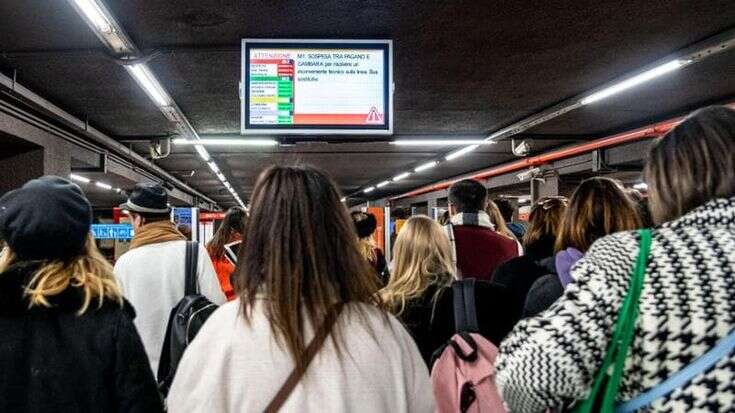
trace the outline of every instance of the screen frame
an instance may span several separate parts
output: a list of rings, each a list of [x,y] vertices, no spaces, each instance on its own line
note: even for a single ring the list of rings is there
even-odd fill
[[[240,95],[241,129],[241,135],[393,135],[394,112],[393,53],[393,41],[383,39],[369,40],[317,39],[242,39],[241,46],[241,72]],[[252,125],[248,124],[249,98],[249,74],[248,70],[250,45],[273,48],[294,48],[302,47],[307,44],[313,46],[322,46],[326,48],[348,48],[356,46],[365,47],[373,45],[386,50],[387,66],[387,83],[384,87],[384,94],[387,99],[387,109],[385,113],[388,121],[383,125],[368,126],[360,125],[351,126],[347,125],[302,125],[294,126]]]

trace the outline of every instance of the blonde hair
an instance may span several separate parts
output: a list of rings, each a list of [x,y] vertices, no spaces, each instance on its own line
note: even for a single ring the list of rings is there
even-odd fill
[[[517,240],[513,233],[509,229],[500,210],[495,202],[491,200],[489,200],[485,211],[488,213],[491,222],[494,226],[496,232],[509,238],[513,240]]]
[[[83,289],[83,302],[77,314],[81,315],[87,311],[94,300],[97,300],[97,309],[102,306],[106,298],[122,305],[123,297],[113,273],[113,268],[101,254],[98,250],[92,237],[88,235],[85,245],[84,253],[68,262],[57,260],[44,262],[31,278],[30,282],[25,287],[25,294],[29,299],[30,303],[29,307],[37,306],[46,307],[52,307],[49,298],[62,293],[70,287]],[[17,261],[16,254],[7,246],[0,255],[0,273],[4,272]]]
[[[454,268],[451,253],[451,246],[447,235],[439,224],[426,216],[418,215],[410,218],[403,227],[397,238],[394,252],[395,258],[394,267],[387,285],[379,293],[386,306],[392,313],[399,315],[403,312],[407,301],[421,296],[430,286],[434,285],[438,287],[433,300],[435,301],[443,288],[450,286],[454,278]]]

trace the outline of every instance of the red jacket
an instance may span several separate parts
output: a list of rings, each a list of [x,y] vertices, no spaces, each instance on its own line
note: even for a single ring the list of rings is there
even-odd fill
[[[469,225],[455,225],[453,227],[457,256],[458,278],[475,278],[479,280],[491,281],[493,274],[498,266],[509,260],[518,256],[518,247],[516,242],[488,228]]]

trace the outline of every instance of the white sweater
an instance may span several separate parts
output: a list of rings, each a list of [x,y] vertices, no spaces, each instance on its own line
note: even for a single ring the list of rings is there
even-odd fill
[[[338,358],[330,336],[327,340],[282,408],[283,412],[432,412],[434,408],[433,394],[428,372],[415,344],[402,325],[392,316],[386,316],[374,307],[362,305],[374,335],[373,337],[358,317],[355,306],[347,306],[338,320],[344,344],[342,359]],[[262,412],[278,391],[295,366],[291,357],[275,340],[263,308],[264,299],[258,299],[256,303],[250,325],[246,324],[241,314],[239,300],[228,303],[214,313],[185,352],[168,398],[169,411],[173,413],[192,412]],[[313,328],[307,327],[307,344],[313,336]]]
[[[114,272],[121,286],[124,295],[135,308],[136,316],[134,323],[140,335],[154,374],[156,375],[168,320],[172,309],[185,294],[185,273],[186,241],[170,241],[162,243],[145,245],[129,251],[121,256],[115,265]],[[207,252],[200,244],[197,270],[200,293],[216,304],[227,302]]]

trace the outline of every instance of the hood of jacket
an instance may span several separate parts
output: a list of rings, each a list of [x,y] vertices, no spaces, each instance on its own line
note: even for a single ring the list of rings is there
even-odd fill
[[[555,260],[556,271],[561,283],[564,288],[573,281],[573,279],[570,274],[572,266],[584,256],[582,252],[572,247],[566,249],[557,253]]]
[[[4,272],[0,274],[0,315],[16,315],[31,311],[63,313],[76,313],[84,303],[84,294],[83,289],[71,286],[62,292],[53,296],[47,297],[51,307],[39,306],[30,307],[30,302],[25,293],[25,289],[35,273],[42,265],[42,261],[26,261],[13,264]],[[123,309],[131,318],[135,317],[134,308],[124,299]],[[117,302],[105,299],[102,308],[110,306],[120,307]],[[93,311],[99,308],[94,300],[87,311]]]

